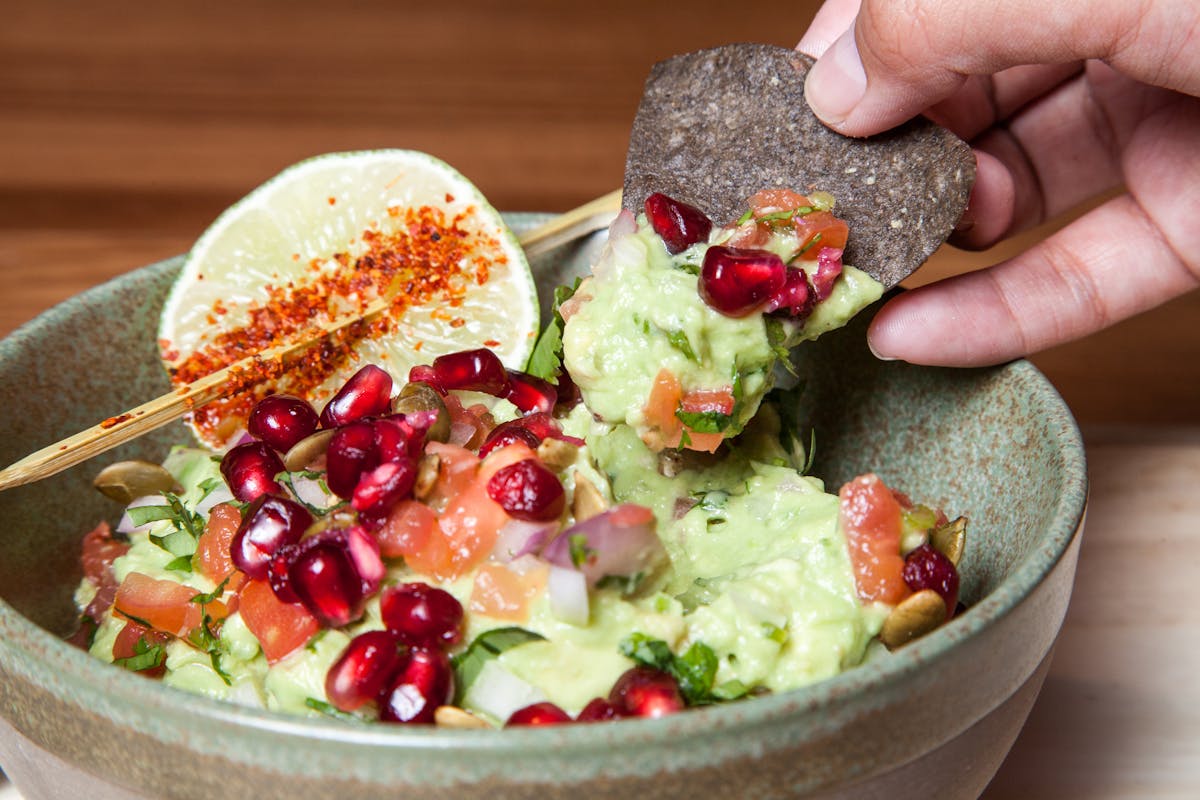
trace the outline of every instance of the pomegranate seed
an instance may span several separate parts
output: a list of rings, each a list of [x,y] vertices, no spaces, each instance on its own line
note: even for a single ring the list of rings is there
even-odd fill
[[[440,649],[417,646],[410,649],[409,657],[383,694],[379,698],[381,720],[389,722],[428,724],[433,722],[436,708],[449,702],[454,694],[454,674],[448,655]]]
[[[842,272],[842,249],[824,247],[819,251],[817,261],[817,268],[812,277],[812,282],[817,302],[824,300],[831,294],[835,282]]]
[[[432,366],[426,365],[416,365],[411,368],[408,377],[408,383],[421,383],[427,385],[434,390],[440,395],[445,396],[446,390],[440,383],[437,375]]]
[[[398,637],[387,631],[369,631],[354,637],[340,657],[327,672],[325,683],[326,695],[330,703],[340,710],[348,712],[355,710],[377,697],[404,663],[404,651]]]
[[[785,311],[789,316],[799,319],[807,317],[811,312],[816,302],[816,296],[809,283],[808,277],[804,270],[799,268],[788,268],[786,272],[785,283],[769,300],[766,307],[768,311],[780,310]]]
[[[345,546],[331,539],[317,538],[302,542],[288,561],[287,585],[309,612],[327,627],[341,627],[361,616],[364,597],[361,579]]]
[[[476,391],[502,397],[507,393],[509,386],[509,379],[505,368],[497,356],[490,350],[482,348],[474,350],[462,351],[437,357],[431,366],[442,389]]]
[[[653,229],[663,240],[669,253],[674,254],[678,253],[695,243],[707,239],[713,226],[708,217],[699,209],[691,205],[681,202],[661,193],[655,193],[647,197],[644,206],[648,221]]]
[[[400,461],[387,462],[362,475],[353,493],[352,504],[357,511],[366,513],[370,517],[385,516],[396,503],[410,495],[416,480],[417,469],[414,461],[406,458]]]
[[[241,523],[231,542],[230,554],[233,564],[250,578],[261,579],[267,576],[271,559],[281,546],[298,542],[313,520],[311,514],[300,504],[288,499],[264,494],[254,501],[246,509]]]
[[[685,705],[676,680],[667,673],[648,667],[634,667],[624,673],[615,683],[608,698],[610,704],[622,715],[645,717],[661,717],[683,710]]]
[[[362,475],[378,466],[379,459],[376,445],[375,426],[369,422],[361,421],[339,428],[330,440],[326,455],[326,482],[331,492],[344,499],[351,499]]]
[[[291,589],[288,577],[288,569],[300,546],[299,544],[285,544],[280,547],[268,561],[266,577],[275,595],[283,603],[301,603],[300,597]]]
[[[393,382],[391,377],[385,370],[373,365],[367,365],[350,378],[324,408],[320,416],[321,425],[327,429],[338,427],[365,417],[385,414],[390,411]]]
[[[574,720],[561,708],[551,702],[538,702],[514,711],[506,722],[506,726],[539,726],[569,723]]]
[[[548,382],[535,376],[521,372],[510,370],[506,372],[510,382],[509,391],[503,396],[524,413],[533,412],[551,413],[557,403],[558,392],[556,388]]]
[[[954,564],[943,554],[929,544],[922,544],[906,556],[902,574],[906,584],[915,592],[927,589],[935,590],[943,599],[946,604],[948,618],[953,616],[957,608],[960,577]]]
[[[460,642],[462,632],[463,608],[457,599],[446,591],[421,583],[406,583],[386,589],[381,598],[381,616],[386,627],[406,643],[434,645],[449,647]]]
[[[540,438],[527,428],[519,424],[522,420],[516,419],[499,425],[491,431],[479,450],[480,458],[486,457],[492,451],[517,442],[523,443],[535,450],[541,442]]]
[[[386,571],[382,558],[378,539],[361,526],[352,526],[347,528],[336,530],[326,535],[340,543],[344,547],[359,578],[363,597],[369,597],[377,593]]]
[[[737,317],[745,316],[763,305],[785,286],[787,269],[780,257],[768,251],[715,246],[706,250],[699,281],[699,292],[708,305],[724,315]]]
[[[527,521],[546,521],[556,519],[561,515],[565,505],[565,498],[562,485],[556,475],[535,458],[528,458],[499,469],[488,482],[487,489],[488,495],[504,509],[510,516]]]
[[[299,398],[287,395],[273,395],[265,398],[257,403],[249,416],[248,425],[249,432],[279,452],[286,452],[303,439],[315,432],[319,424],[319,416],[307,402]]]
[[[582,397],[581,392],[569,374],[565,369],[558,374],[557,383],[558,406],[565,409],[571,409],[582,401]]]
[[[284,471],[283,464],[277,454],[264,442],[252,441],[238,445],[226,453],[221,462],[221,472],[231,491],[237,499],[243,502],[250,502],[265,494],[282,494],[283,490],[274,477]]]
[[[436,417],[435,412],[431,418],[418,419],[421,425],[417,425],[406,415],[399,414],[379,419],[373,421],[376,450],[380,461],[385,462],[414,459],[419,459],[424,449],[425,434]]]
[[[594,698],[577,715],[576,720],[580,722],[590,722],[607,721],[619,719],[621,715],[613,705],[603,698]]]

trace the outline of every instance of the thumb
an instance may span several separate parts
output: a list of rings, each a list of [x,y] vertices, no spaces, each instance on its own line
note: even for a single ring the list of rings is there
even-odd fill
[[[806,97],[815,114],[838,132],[853,136],[865,136],[891,128],[950,96],[970,75],[988,75],[1020,64],[1051,64],[1100,57],[1137,80],[1193,94],[1200,88],[1200,11],[1192,2],[1130,3],[1125,0],[1055,3],[1044,0],[1006,0],[1000,3],[964,3],[959,0],[864,0],[851,28],[836,39],[812,67],[806,80]]]

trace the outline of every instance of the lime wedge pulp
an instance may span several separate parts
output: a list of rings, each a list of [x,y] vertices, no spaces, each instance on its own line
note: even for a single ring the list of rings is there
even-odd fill
[[[539,331],[536,289],[523,251],[498,214],[475,187],[453,168],[427,154],[402,149],[320,155],[288,168],[225,211],[196,242],[163,308],[159,331],[160,352],[174,383],[183,384],[268,348],[310,336],[314,327],[359,313],[384,297],[395,297],[391,309],[371,325],[279,377],[252,389],[258,396],[276,390],[304,396],[318,408],[360,367],[370,362],[386,368],[400,384],[414,364],[428,363],[439,354],[487,346],[510,368],[522,368]],[[254,396],[243,394],[195,411],[191,422],[202,440],[216,448],[241,431]]]

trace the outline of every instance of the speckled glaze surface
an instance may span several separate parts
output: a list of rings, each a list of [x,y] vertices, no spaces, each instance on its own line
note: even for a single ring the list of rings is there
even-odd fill
[[[1069,599],[1086,497],[1086,466],[1077,427],[1055,390],[1025,361],[987,370],[941,370],[875,361],[865,349],[862,321],[811,346],[801,371],[808,388],[800,409],[817,429],[817,473],[832,486],[869,469],[913,495],[972,518],[961,593],[971,610],[918,643],[807,689],[657,720],[509,731],[420,730],[298,719],[231,706],[182,693],[95,661],[59,639],[73,627],[79,539],[98,519],[115,516],[113,506],[89,487],[96,465],[87,463],[45,482],[0,494],[3,554],[0,565],[0,763],[29,800],[70,796],[129,799],[251,795],[296,798],[483,798],[676,797],[963,798],[978,796],[1011,745],[1039,689]],[[158,309],[180,262],[176,259],[133,272],[53,309],[0,343],[0,462],[11,463],[26,453],[166,389],[154,348]],[[603,238],[599,236],[546,257],[534,266],[547,284],[584,268]],[[101,458],[160,457],[187,433],[177,424]],[[536,218],[514,214],[517,227]]]

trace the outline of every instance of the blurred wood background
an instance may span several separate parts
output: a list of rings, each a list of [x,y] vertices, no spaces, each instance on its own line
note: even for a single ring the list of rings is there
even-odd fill
[[[123,272],[183,252],[223,208],[287,165],[320,152],[395,146],[429,151],[456,166],[503,210],[564,210],[620,186],[629,127],[650,65],[673,54],[733,41],[761,41],[794,46],[818,4],[810,0],[750,7],[723,0],[659,3],[480,2],[426,3],[375,1],[336,3],[213,0],[188,4],[104,0],[82,3],[0,0],[0,336],[52,305]],[[1117,327],[1034,357],[1064,394],[1087,431],[1157,425],[1162,438],[1200,422],[1200,293],[1194,293]],[[1059,693],[1044,701],[988,797],[1072,796],[1052,788],[1088,786],[1092,760],[1078,747],[1072,774],[1062,776],[1044,750],[1060,744],[1072,720],[1091,726],[1073,696]],[[983,254],[942,249],[920,275],[921,281],[993,263],[1045,234],[1051,224]],[[1092,452],[1117,487],[1126,451],[1099,448]],[[1108,580],[1088,572],[1081,588],[1104,595]],[[1064,665],[1097,663],[1089,653],[1059,658]],[[1128,623],[1143,632],[1145,619]]]

